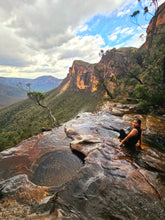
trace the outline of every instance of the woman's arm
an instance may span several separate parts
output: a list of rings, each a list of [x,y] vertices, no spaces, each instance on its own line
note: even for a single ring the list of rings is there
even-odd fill
[[[138,132],[137,129],[134,128],[121,142],[119,145],[120,146],[123,144],[132,137],[135,136],[137,136]]]

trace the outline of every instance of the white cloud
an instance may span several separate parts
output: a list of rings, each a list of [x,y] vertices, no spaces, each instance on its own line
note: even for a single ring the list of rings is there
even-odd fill
[[[117,15],[119,17],[123,17],[125,15],[130,13],[130,9],[126,9],[122,11],[119,11]]]
[[[111,41],[116,41],[116,39],[120,39],[118,38],[122,39],[128,36],[132,36],[134,33],[134,29],[129,27],[127,27],[123,28],[119,26],[119,27],[116,28],[112,34],[108,36],[108,39]]]
[[[60,78],[65,77],[68,71],[68,67],[71,66],[74,59],[82,59],[88,62],[97,62],[99,58],[98,54],[100,49],[104,45],[104,41],[99,35],[93,36],[88,36],[80,37],[76,36],[77,31],[82,32],[90,28],[85,23],[97,14],[107,15],[116,9],[130,1],[131,0],[118,0],[114,1],[108,0],[99,1],[93,0],[83,2],[79,0],[13,0],[0,0],[0,33],[1,37],[0,46],[0,75],[5,74],[7,76],[34,77],[48,73]],[[117,37],[117,33],[111,36],[111,40],[115,40]]]
[[[129,35],[133,34],[134,30],[135,29],[127,27],[120,30],[121,35],[122,34]]]
[[[64,35],[68,35],[69,31],[71,35],[74,34],[77,29],[80,25],[84,25],[85,21],[89,20],[91,18],[96,14],[102,14],[109,13],[121,4],[123,0],[118,0],[110,4],[110,0],[100,1],[96,3],[95,0],[86,1],[85,3],[81,4],[82,2],[79,0],[63,0],[57,1],[49,0],[49,2],[45,0],[39,0],[32,4],[27,4],[27,1],[18,8],[18,11],[14,6],[15,2],[13,2],[13,13],[11,7],[11,14],[13,14],[12,20],[10,16],[10,27],[15,29],[16,33],[21,37],[35,41],[39,42],[39,48],[44,46],[44,48],[49,47],[49,41],[54,37],[54,41],[55,45],[59,45],[62,43],[59,40],[58,36]],[[16,3],[20,1],[17,0]],[[11,3],[12,2],[8,0]]]
[[[88,30],[89,28],[87,24],[83,25],[81,25],[78,30],[79,32],[83,32]]]
[[[117,38],[117,34],[111,34],[108,38],[110,39],[108,40],[115,41]]]

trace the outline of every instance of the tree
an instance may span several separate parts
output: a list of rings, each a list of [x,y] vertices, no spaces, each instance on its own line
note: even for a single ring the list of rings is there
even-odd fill
[[[27,83],[26,86],[27,87],[29,92],[31,91],[31,84],[29,83]]]
[[[21,82],[18,82],[18,84],[16,86],[22,90],[28,92],[32,91],[31,90],[31,84],[30,83],[26,83],[26,87],[25,88]]]
[[[144,6],[145,2],[144,0],[138,0],[141,10],[142,8],[141,12],[140,10],[136,10],[129,16],[133,19],[133,23],[134,23],[139,26],[141,26],[139,22],[138,21],[137,16],[141,13],[143,12],[144,15],[150,14],[152,17],[155,15],[158,8],[158,1],[156,0],[151,0],[149,5],[146,6],[145,4]],[[154,4],[154,14],[152,14],[150,10],[151,6],[153,6]]]
[[[111,56],[114,56],[116,51],[116,48],[111,49],[113,50],[108,51],[107,50],[105,54],[104,51],[105,50],[101,50],[99,54],[100,58],[101,56],[102,63],[101,61],[102,68],[99,69],[95,67],[95,70],[99,77],[100,78],[99,82],[107,93],[108,96],[112,99],[113,99],[113,96],[110,90],[109,90],[107,85],[110,80],[112,80],[112,78],[110,76],[110,72],[111,70],[109,66],[109,61],[108,54],[111,54]]]
[[[31,84],[29,83],[26,84],[26,87],[23,87],[22,83],[20,81],[17,85],[17,87],[18,87],[23,90],[27,92],[27,96],[32,100],[38,105],[43,108],[47,109],[51,118],[52,118],[54,126],[56,126],[56,122],[57,122],[51,111],[49,107],[42,104],[41,102],[45,99],[45,95],[43,93],[34,91],[32,93],[31,90]]]
[[[143,11],[143,15],[145,16],[149,13],[152,17],[149,28],[147,32],[147,37],[145,45],[147,47],[143,47],[143,50],[146,50],[146,54],[143,58],[142,72],[141,76],[143,84],[136,86],[134,92],[135,96],[140,99],[140,103],[144,104],[143,106],[149,105],[155,108],[163,105],[165,98],[164,92],[165,84],[165,44],[164,37],[165,25],[163,24],[157,25],[159,19],[162,15],[165,8],[165,4],[158,8],[158,0],[151,0],[148,5],[144,5],[145,1],[143,0],[138,0],[139,3],[142,10],[137,10],[133,12],[130,16],[134,23],[141,26],[138,18],[139,14]],[[154,6],[154,10],[151,11],[151,6]],[[138,51],[142,52],[142,48]]]
[[[147,56],[148,57],[150,53],[150,48],[151,48],[154,36],[154,34],[156,31],[156,24],[160,10],[158,13],[158,1],[156,0],[151,0],[148,6],[144,5],[145,3],[145,1],[143,0],[138,0],[139,3],[142,10],[142,12],[139,10],[134,11],[130,16],[134,24],[135,24],[141,27],[142,29],[142,27],[139,22],[137,18],[138,15],[143,12],[144,16],[148,14],[150,14],[153,18],[152,26],[149,38],[149,43],[148,47]],[[152,5],[153,7],[154,5],[154,13],[152,14],[150,9]]]
[[[125,60],[125,66],[127,67],[126,70],[127,70],[126,74],[129,79],[135,79],[138,83],[143,84],[143,83],[139,76],[137,76],[141,73],[141,69],[140,66],[136,63],[131,62],[131,60],[127,60],[126,62]]]
[[[29,92],[27,93],[28,97],[32,100],[38,105],[43,108],[47,109],[51,118],[52,118],[54,125],[55,127],[56,125],[56,120],[51,111],[49,107],[44,105],[40,102],[42,102],[43,99],[44,101],[45,95],[43,93],[34,91],[33,92]]]
[[[116,50],[114,47],[112,50],[108,50],[105,54],[104,51],[100,51],[101,60],[100,65],[95,68],[96,72],[97,72],[100,79],[100,83],[104,89],[111,98],[115,98],[117,96],[121,94],[122,87],[122,83],[126,83],[126,81],[132,82],[132,79],[140,84],[143,84],[142,80],[140,77],[141,71],[143,64],[142,55],[134,48],[129,48]]]

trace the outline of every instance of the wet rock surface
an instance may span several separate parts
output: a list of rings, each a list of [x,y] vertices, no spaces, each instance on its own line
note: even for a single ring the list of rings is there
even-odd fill
[[[75,174],[77,170],[79,170],[82,165],[80,159],[73,155],[73,153],[68,150],[69,151],[60,150],[56,150],[58,151],[50,152],[48,153],[43,156],[45,158],[42,163],[40,163],[35,172],[31,181],[36,184],[38,185],[45,186],[43,185],[50,186],[58,186],[66,182],[72,178]]]
[[[44,215],[46,219],[148,219],[165,219],[165,154],[153,148],[145,148],[139,151],[137,150],[133,151],[124,147],[119,147],[118,132],[119,128],[129,129],[129,123],[125,123],[124,120],[112,115],[105,109],[96,114],[88,113],[82,113],[62,126],[51,131],[29,139],[21,143],[15,148],[0,153],[0,182],[2,202],[0,207],[3,212],[9,211],[5,205],[8,198],[8,207],[11,207],[9,214],[13,213],[13,207],[20,211],[19,206],[23,205],[27,218],[42,219]],[[31,193],[30,200],[26,199],[26,191],[32,192],[37,189],[37,193]],[[20,177],[27,181],[23,181],[22,188],[18,187],[21,183],[15,180],[16,177],[19,181]],[[15,214],[12,219],[20,219]],[[9,182],[13,186],[7,187]],[[24,186],[26,190],[23,193]],[[3,219],[8,219],[4,216]],[[42,192],[40,196],[39,192]]]
[[[37,136],[28,139],[20,143],[17,147],[10,149],[4,151],[0,153],[0,180],[6,179],[21,174],[26,174],[30,180],[34,180],[36,184],[39,182],[39,184],[48,186],[52,183],[53,186],[57,186],[53,180],[53,174],[49,171],[58,172],[59,168],[65,167],[70,170],[71,175],[68,175],[68,180],[66,176],[64,182],[59,180],[60,178],[57,174],[56,178],[58,179],[59,184],[65,183],[66,181],[71,179],[70,178],[73,173],[82,166],[82,162],[77,157],[73,155],[70,149],[70,138],[67,137],[64,131],[64,127],[62,126],[49,132],[45,132]],[[39,176],[39,168],[42,172]],[[61,160],[61,167],[59,167],[59,163]],[[70,164],[68,163],[69,159],[71,162]],[[47,185],[46,182],[50,182]]]

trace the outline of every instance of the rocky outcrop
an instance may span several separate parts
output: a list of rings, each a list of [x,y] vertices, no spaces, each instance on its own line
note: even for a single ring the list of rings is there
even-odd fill
[[[150,46],[151,47],[152,42],[150,41],[153,41],[154,35],[159,36],[160,34],[160,36],[164,34],[164,29],[162,25],[164,25],[165,21],[165,3],[163,3],[158,9],[153,17],[150,22],[147,29],[147,36],[146,40],[145,45],[144,45],[147,50]]]
[[[43,215],[47,219],[165,219],[165,189],[164,185],[165,169],[165,154],[152,148],[146,148],[140,151],[131,151],[125,148],[119,147],[118,132],[119,128],[129,129],[128,124],[118,117],[111,115],[106,108],[96,114],[88,113],[82,113],[62,126],[54,129],[50,131],[24,141],[15,148],[1,152],[0,157],[0,174],[1,202],[0,207],[2,211],[0,219],[8,219],[7,216],[12,216],[12,219],[19,219],[23,218],[36,219],[43,219]]]
[[[147,29],[147,34],[150,34],[151,30],[155,27],[153,27],[154,20],[156,19],[156,24],[155,28],[156,28],[160,27],[158,26],[165,23],[165,12],[164,14],[165,7],[165,3],[163,3],[158,9],[156,12],[155,16],[153,17]]]
[[[70,89],[75,90],[84,90],[88,91],[93,92],[97,90],[98,78],[95,76],[94,71],[94,65],[83,61],[77,60],[78,61],[74,61],[72,67],[70,67],[69,72],[67,76],[67,82],[69,82],[69,85]]]
[[[105,219],[148,219],[152,218],[157,219],[163,219],[165,215],[164,210],[164,186],[162,186],[164,174],[160,173],[165,171],[165,164],[161,161],[160,157],[164,157],[164,154],[148,149],[143,150],[138,154],[133,154],[125,149],[118,148],[117,130],[123,126],[123,122],[115,117],[106,113],[101,115],[86,114],[82,115],[66,124],[66,132],[68,136],[72,138],[71,147],[75,150],[79,151],[86,156],[85,165],[63,190],[56,195],[55,204],[55,212],[59,209],[63,211],[63,215],[71,218],[72,219]],[[155,205],[159,205],[155,211]],[[161,181],[157,184],[158,179]]]
[[[78,60],[73,62],[73,64],[71,68],[70,66],[69,72],[67,76],[61,85],[62,86],[60,94],[67,89],[77,91],[94,92],[98,90],[98,83],[103,81],[106,82],[106,86],[107,90],[108,91],[112,92],[114,88],[119,86],[119,84],[117,79],[118,75],[120,75],[124,78],[126,74],[128,69],[129,56],[130,56],[132,51],[137,49],[135,48],[125,48],[120,50],[113,49],[109,51],[107,51],[105,55],[104,53],[100,62],[96,64],[90,64],[86,62]],[[133,59],[131,62],[133,63]],[[105,93],[106,91],[102,92]],[[112,80],[109,79],[114,79]]]
[[[140,69],[144,63],[144,58],[141,52],[141,50],[143,47],[148,54],[151,48],[159,47],[160,39],[162,42],[162,37],[164,33],[165,11],[165,3],[163,3],[158,9],[155,14],[151,20],[147,29],[147,36],[146,41],[143,46],[139,50],[133,47],[116,49],[114,48],[103,53],[100,55],[102,56],[100,62],[95,64],[90,64],[86,62],[78,60],[74,61],[72,67],[70,67],[69,72],[66,78],[63,82],[65,82],[63,86],[62,91],[68,88],[72,90],[79,91],[95,92],[98,88],[98,83],[104,83],[103,90],[105,89],[104,93],[109,91],[112,95],[114,89],[117,88],[120,95],[124,92],[126,95],[131,94],[134,89],[134,86],[128,85],[126,91],[123,89],[124,85],[123,83],[127,77],[129,81],[130,79],[134,79],[136,83],[142,84],[142,76],[138,76],[142,69]],[[156,40],[157,43],[155,43],[155,38]],[[138,64],[140,66],[137,68]],[[113,97],[110,95],[111,99]]]

